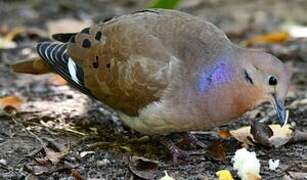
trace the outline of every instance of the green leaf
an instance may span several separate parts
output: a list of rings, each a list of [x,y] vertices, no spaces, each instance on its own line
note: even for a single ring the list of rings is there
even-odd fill
[[[169,9],[173,9],[179,4],[181,0],[152,0],[149,4],[148,8],[158,8]]]

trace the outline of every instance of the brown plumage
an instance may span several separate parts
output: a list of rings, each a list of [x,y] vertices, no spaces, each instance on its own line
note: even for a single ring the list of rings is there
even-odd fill
[[[118,17],[97,25],[87,28],[76,34],[54,36],[58,39],[67,43],[43,43],[38,45],[37,49],[42,59],[80,91],[96,98],[116,110],[124,122],[133,129],[146,134],[163,134],[194,130],[205,130],[233,120],[263,101],[272,100],[278,114],[281,123],[285,120],[283,102],[287,92],[289,81],[288,73],[284,66],[278,59],[267,53],[240,48],[231,43],[222,31],[212,24],[201,19],[176,10],[146,10]],[[19,68],[18,72],[23,72]]]

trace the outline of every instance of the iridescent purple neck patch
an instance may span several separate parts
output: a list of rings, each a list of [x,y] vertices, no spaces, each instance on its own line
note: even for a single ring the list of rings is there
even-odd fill
[[[214,66],[213,65],[212,70],[207,71],[203,71],[200,75],[198,81],[198,88],[199,92],[204,93],[208,88],[215,87],[219,86],[227,82],[231,79],[231,69],[223,62],[219,62]]]

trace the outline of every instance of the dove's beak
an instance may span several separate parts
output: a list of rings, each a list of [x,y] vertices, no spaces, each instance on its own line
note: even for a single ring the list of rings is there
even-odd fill
[[[276,93],[274,93],[272,94],[272,98],[271,102],[273,106],[276,111],[278,119],[278,121],[281,127],[282,126],[286,123],[286,112],[284,104],[284,100],[277,97]]]

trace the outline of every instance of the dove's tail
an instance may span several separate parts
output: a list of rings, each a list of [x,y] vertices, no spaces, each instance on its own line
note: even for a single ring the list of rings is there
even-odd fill
[[[52,72],[51,68],[39,57],[34,58],[28,59],[16,63],[9,66],[15,72],[19,73],[34,74],[43,74]]]

